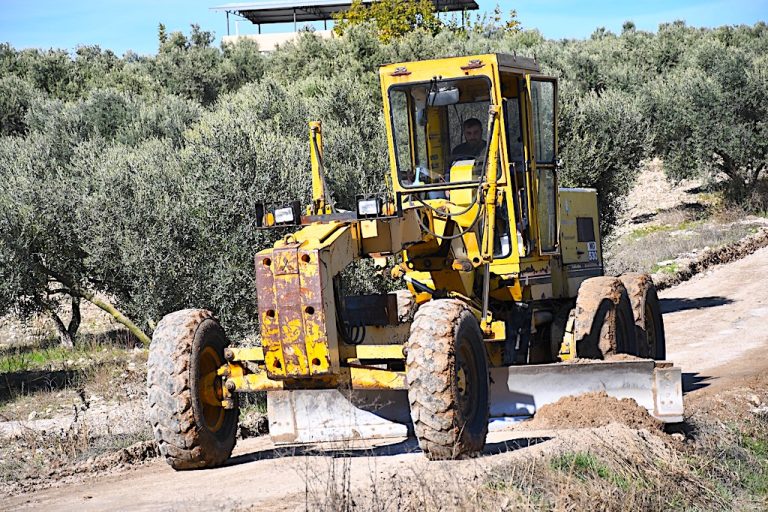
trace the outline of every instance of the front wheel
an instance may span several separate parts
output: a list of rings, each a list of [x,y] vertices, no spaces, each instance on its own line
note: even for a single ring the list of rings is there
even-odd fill
[[[170,465],[177,470],[213,467],[220,465],[228,459],[234,447],[239,413],[237,409],[225,409],[222,405],[222,381],[215,371],[225,363],[223,355],[227,342],[223,329],[210,311],[187,309],[169,314],[160,321],[153,335],[148,362],[148,414],[159,449]]]
[[[462,301],[450,299],[440,299],[423,304],[415,315],[406,349],[406,376],[411,413],[415,432],[422,450],[430,460],[453,459],[474,455],[483,449],[488,430],[490,385],[488,363],[481,331],[477,320]]]

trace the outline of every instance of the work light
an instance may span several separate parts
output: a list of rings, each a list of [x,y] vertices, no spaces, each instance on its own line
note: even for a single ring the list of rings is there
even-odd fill
[[[300,205],[298,201],[294,201],[290,205],[278,208],[273,211],[275,225],[299,225],[301,221]]]
[[[377,196],[371,197],[362,196],[364,197],[358,197],[357,206],[357,214],[358,218],[375,217],[381,214],[383,202],[382,198]]]

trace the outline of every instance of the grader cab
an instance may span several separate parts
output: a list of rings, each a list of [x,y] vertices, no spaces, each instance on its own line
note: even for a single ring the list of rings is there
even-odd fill
[[[154,333],[149,360],[149,417],[162,453],[175,469],[218,466],[229,457],[234,446],[240,393],[266,391],[270,435],[277,445],[416,435],[423,453],[430,459],[460,458],[481,452],[494,418],[524,417],[564,396],[596,391],[634,399],[662,422],[682,421],[681,371],[665,361],[664,330],[655,289],[648,275],[604,276],[596,190],[559,188],[557,174],[557,80],[542,75],[536,62],[525,57],[491,54],[385,65],[380,70],[391,172],[381,195],[359,196],[353,211],[338,208],[325,182],[321,123],[309,123],[313,201],[303,208],[298,202],[262,206],[253,222],[261,229],[281,229],[288,234],[254,256],[261,346],[231,348],[221,326],[208,310],[184,310],[165,316]],[[341,276],[346,267],[363,258],[372,258],[405,286],[398,293],[345,296]]]

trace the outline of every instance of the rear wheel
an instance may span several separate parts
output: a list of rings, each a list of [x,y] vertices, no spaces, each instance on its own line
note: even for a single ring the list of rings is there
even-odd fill
[[[623,274],[620,278],[627,291],[633,312],[637,342],[637,356],[659,360],[665,359],[665,336],[662,316],[657,292],[652,279],[648,274]]]
[[[600,359],[618,353],[637,354],[637,347],[632,310],[627,292],[620,279],[614,277],[604,276],[584,280],[578,291],[575,311],[574,334],[578,357]]]
[[[227,341],[222,327],[209,311],[188,309],[169,314],[160,321],[153,335],[148,363],[148,416],[161,452],[175,470],[218,466],[228,459],[234,446],[238,419],[238,409],[225,409],[222,405],[222,382],[215,372],[224,362],[223,354]]]
[[[481,331],[477,320],[461,300],[441,299],[423,304],[416,313],[406,348],[406,375],[411,413],[415,432],[422,450],[430,460],[455,459],[473,455],[483,450],[488,430],[489,406],[489,375],[487,358]]]

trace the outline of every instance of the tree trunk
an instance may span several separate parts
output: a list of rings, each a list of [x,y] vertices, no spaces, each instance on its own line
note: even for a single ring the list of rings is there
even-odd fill
[[[61,319],[57,313],[53,310],[49,310],[49,314],[53,320],[59,337],[60,345],[65,348],[71,349],[74,348],[74,338]]]
[[[731,156],[724,152],[719,150],[714,153],[722,159],[722,163],[720,164],[720,168],[729,178],[729,194],[732,199],[740,200],[744,197],[748,187],[745,177],[740,174],[736,163]]]
[[[111,315],[115,320],[123,325],[138,339],[146,346],[150,346],[151,340],[139,327],[126,317],[111,304],[108,301],[97,298],[94,294],[86,290],[78,290],[76,291],[84,298],[93,304]]]
[[[71,316],[69,325],[67,330],[71,338],[74,342],[76,338],[77,332],[81,323],[80,298],[72,295],[71,300]]]
[[[74,348],[76,342],[77,332],[81,323],[80,298],[76,296],[71,296],[71,318],[67,327],[61,318],[55,310],[51,309],[48,312],[54,322],[61,346],[69,349]]]

